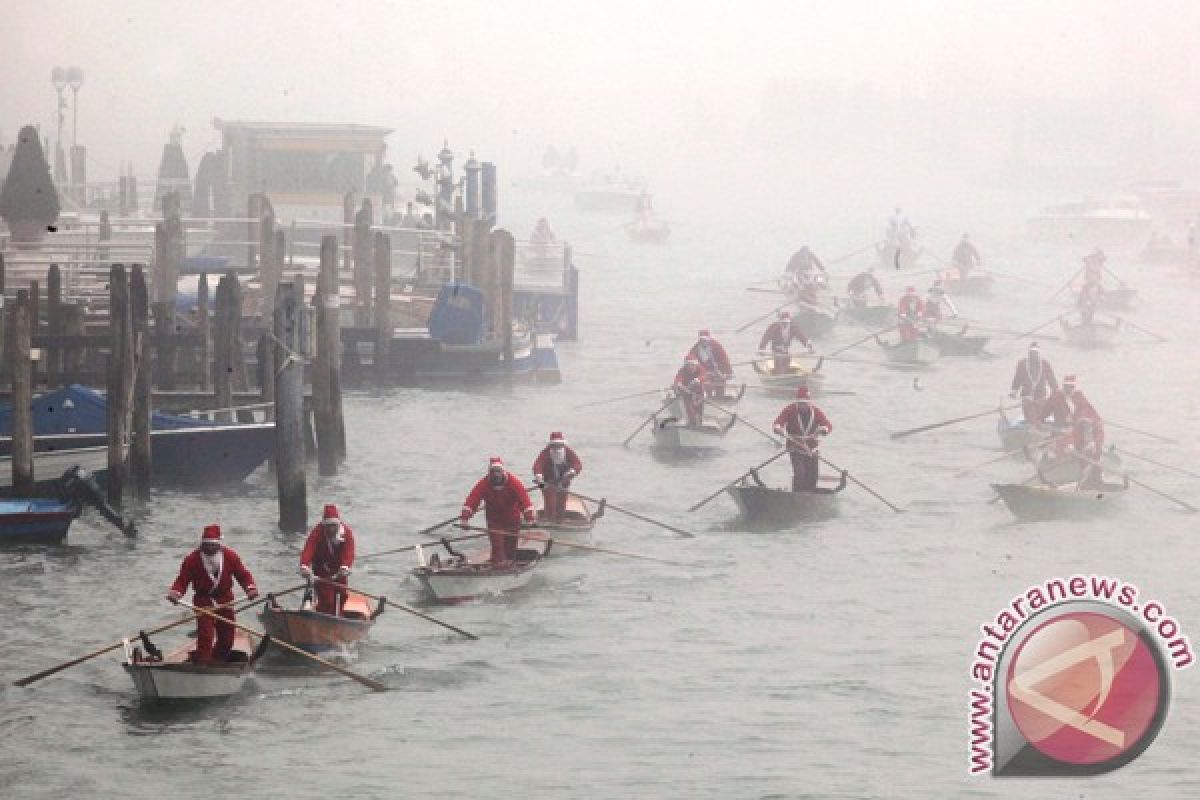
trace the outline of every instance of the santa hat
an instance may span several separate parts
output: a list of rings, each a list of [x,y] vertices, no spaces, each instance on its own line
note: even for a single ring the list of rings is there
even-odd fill
[[[709,329],[703,329],[698,332],[699,339],[709,338],[711,335]]]
[[[1064,390],[1068,387],[1073,388],[1076,386],[1077,380],[1075,375],[1068,375],[1064,377],[1063,386]]]
[[[1036,351],[1040,349],[1039,344],[1035,341],[1030,344],[1029,350],[1032,351]]]
[[[490,457],[488,466],[489,470],[497,469],[501,470],[505,470],[505,465],[501,457],[497,456]]]
[[[550,434],[549,439],[549,445],[566,445],[566,441],[564,436],[561,432],[555,431]]]
[[[799,386],[796,390],[796,398],[802,400],[808,400],[810,397],[810,389],[806,386]]]
[[[201,544],[210,543],[220,543],[222,540],[222,535],[220,525],[212,524],[204,527],[201,537]]]
[[[340,520],[340,516],[337,508],[335,504],[326,504],[323,509],[322,522],[335,521]]]
[[[779,312],[779,319],[790,319],[791,315],[789,311],[783,310]]]

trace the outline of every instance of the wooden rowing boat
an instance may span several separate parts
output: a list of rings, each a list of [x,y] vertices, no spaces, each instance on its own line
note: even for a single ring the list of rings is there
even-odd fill
[[[727,423],[723,424],[706,417],[700,426],[690,426],[681,421],[683,417],[670,415],[660,417],[659,414],[654,414],[652,423],[653,447],[658,454],[670,458],[707,456],[720,449],[721,441],[736,422],[736,416],[730,416]]]
[[[1000,440],[1001,448],[1006,451],[1020,451],[1027,447],[1044,441],[1050,437],[1063,432],[1056,427],[1038,423],[1032,424],[1022,418],[1010,418],[1001,407],[998,411],[1000,418],[997,422],[996,430]]]
[[[931,339],[943,355],[950,357],[964,357],[980,355],[990,339],[990,336],[972,335],[967,335],[968,326],[964,325],[958,333],[949,333],[934,329],[931,334]]]
[[[555,540],[575,544],[592,544],[592,533],[596,523],[604,515],[606,502],[603,497],[593,509],[592,504],[573,494],[568,494],[564,516],[561,520],[550,521],[545,515],[544,495],[536,501],[537,527]],[[583,553],[582,549],[566,547],[553,549],[554,554],[575,553]]]
[[[792,396],[798,387],[807,386],[813,396],[820,395],[825,377],[820,371],[824,359],[819,358],[811,369],[805,367],[803,359],[792,357],[787,372],[776,373],[773,368],[775,359],[766,358],[752,362],[753,368],[764,388],[774,390],[783,395]]]
[[[808,338],[821,338],[829,334],[836,325],[836,311],[814,306],[804,302],[800,302],[792,313],[792,321]]]
[[[340,617],[309,608],[285,609],[271,595],[259,615],[265,632],[277,639],[314,654],[346,651],[348,647],[366,638],[375,620],[385,610],[386,602],[373,603],[369,598],[350,590],[346,598]]]
[[[514,561],[494,564],[487,559],[488,551],[484,550],[465,554],[453,550],[446,541],[441,542],[448,552],[448,558],[444,559],[437,552],[427,558],[423,546],[416,546],[415,551],[418,566],[411,571],[421,584],[426,595],[435,602],[446,604],[457,604],[501,595],[524,588],[532,579],[534,571],[551,548],[552,540],[539,536],[528,538],[521,536]]]
[[[795,492],[785,489],[768,487],[761,479],[756,470],[751,470],[749,476],[726,490],[733,499],[743,518],[749,522],[783,526],[827,519],[837,515],[837,496],[847,486],[847,476],[843,472],[836,486],[829,488],[820,487],[810,490]]]
[[[851,301],[846,301],[839,304],[838,319],[845,319],[870,329],[877,330],[886,327],[894,321],[896,314],[896,308],[891,305],[878,305],[856,306]]]
[[[1062,486],[1016,484],[990,484],[1011,512],[1021,521],[1037,521],[1101,517],[1113,512],[1128,489],[1128,484],[1106,484],[1102,488],[1078,490],[1074,484]]]
[[[1066,343],[1078,347],[1091,349],[1111,347],[1118,334],[1120,327],[1119,321],[1115,323],[1107,323],[1094,320],[1090,322],[1081,322],[1073,325],[1060,318],[1060,322]]]
[[[1037,472],[1041,479],[1048,483],[1061,485],[1078,481],[1082,473],[1082,463],[1079,458],[1068,453],[1059,456],[1055,456],[1049,452],[1045,452],[1036,464]],[[1102,456],[1100,460],[1105,471],[1115,472],[1120,470],[1123,466],[1122,460],[1114,447],[1110,447]]]
[[[915,368],[923,367],[933,363],[941,356],[941,350],[935,342],[925,338],[920,338],[908,341],[902,341],[892,344],[886,342],[876,335],[875,340],[884,352],[886,360],[891,364],[904,367]]]
[[[65,539],[72,521],[79,516],[80,507],[73,503],[65,503],[48,499],[12,499],[0,501],[0,544],[17,543],[59,543]]]
[[[265,652],[270,642],[269,636],[263,638],[255,645],[250,635],[239,629],[235,633],[233,650],[227,663],[217,664],[195,664],[190,659],[196,643],[190,642],[164,655],[154,655],[158,652],[144,635],[139,642],[124,640],[125,659],[122,666],[130,676],[141,699],[148,702],[172,702],[201,701],[232,696],[242,691],[253,672],[255,665]]]
[[[966,277],[961,277],[956,268],[941,274],[940,278],[946,291],[952,295],[975,296],[991,296],[995,283],[995,278],[991,273],[976,271],[969,272]]]

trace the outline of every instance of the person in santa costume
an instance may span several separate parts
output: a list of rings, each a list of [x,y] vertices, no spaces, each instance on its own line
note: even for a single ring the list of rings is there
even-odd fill
[[[786,374],[790,372],[791,366],[790,346],[793,340],[800,341],[807,348],[809,353],[815,352],[812,343],[800,328],[793,323],[790,312],[785,310],[779,312],[776,320],[769,325],[762,336],[758,349],[760,353],[773,355],[773,372],[777,374]]]
[[[922,313],[922,318],[927,324],[930,329],[934,329],[938,323],[944,320],[958,317],[958,310],[945,291],[941,281],[936,281],[929,289]]]
[[[706,374],[705,390],[708,397],[723,397],[727,381],[733,378],[733,368],[725,348],[712,337],[709,329],[703,329],[698,332],[698,339],[685,356],[696,359]]]
[[[897,307],[897,328],[902,342],[916,341],[920,334],[918,324],[923,315],[924,305],[914,286],[908,286],[898,302]]]
[[[1074,433],[1074,445],[1077,451],[1082,452],[1090,440],[1094,445],[1097,452],[1102,452],[1105,440],[1105,432],[1103,420],[1083,392],[1077,388],[1077,380],[1075,375],[1069,375],[1064,378],[1063,389],[1071,409],[1071,422]],[[1080,420],[1088,419],[1088,426],[1080,425]]]
[[[321,520],[309,533],[300,558],[300,573],[309,579],[316,577],[325,581],[315,581],[316,612],[340,616],[347,595],[346,588],[355,558],[355,538],[352,529],[341,520],[336,504],[325,504]]]
[[[828,435],[832,430],[832,424],[822,410],[812,404],[808,387],[802,386],[796,389],[796,400],[784,407],[775,420],[773,428],[776,433],[785,436],[793,471],[792,492],[816,489],[819,470],[818,437]]]
[[[531,524],[536,522],[532,502],[524,485],[517,476],[508,471],[500,457],[492,457],[489,461],[487,474],[475,484],[466,498],[461,511],[461,523],[465,526],[483,502],[485,508],[490,548],[490,561],[496,564],[514,561],[518,543],[516,534],[519,530],[522,519]]]
[[[228,621],[217,622],[213,617],[206,614],[197,615],[197,636],[195,650],[191,658],[197,663],[224,663],[233,649],[235,629],[231,623],[235,621],[233,582],[235,578],[250,600],[257,598],[259,593],[253,577],[235,550],[223,546],[220,526],[207,525],[203,530],[199,546],[183,559],[179,572],[166,597],[172,603],[178,603],[191,586],[193,593],[192,604],[198,608],[214,609],[214,614]]]
[[[869,267],[864,271],[857,274],[847,283],[847,291],[852,306],[856,308],[866,308],[869,302],[868,293],[872,290],[880,303],[884,300],[883,288],[876,276],[874,267]]]
[[[555,431],[550,434],[548,443],[538,455],[532,467],[535,484],[542,488],[544,504],[542,517],[549,521],[561,521],[564,515],[571,482],[582,470],[582,463],[575,451],[568,445],[562,433]]]
[[[1041,422],[1055,410],[1047,404],[1048,398],[1059,391],[1058,380],[1050,363],[1042,357],[1038,343],[1032,342],[1025,357],[1018,361],[1010,387],[1010,397],[1020,397],[1024,418],[1031,423]]]
[[[672,388],[676,396],[683,405],[687,425],[691,427],[698,427],[703,425],[703,417],[705,398],[705,385],[707,381],[707,373],[695,357],[687,356],[682,367],[678,370],[674,378]]]

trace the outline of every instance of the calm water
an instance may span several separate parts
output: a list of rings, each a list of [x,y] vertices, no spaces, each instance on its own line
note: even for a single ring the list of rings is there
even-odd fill
[[[727,496],[690,515],[682,510],[774,451],[749,428],[735,428],[719,458],[681,466],[655,461],[644,433],[626,450],[619,443],[654,407],[654,397],[579,410],[577,404],[666,385],[697,327],[711,326],[738,361],[751,355],[762,326],[738,335],[734,328],[772,307],[772,297],[743,291],[747,282],[771,277],[801,240],[767,232],[753,242],[731,227],[678,224],[668,248],[633,248],[609,218],[575,216],[564,197],[548,193],[520,198],[519,236],[545,207],[584,253],[583,342],[562,346],[563,386],[477,393],[418,391],[354,394],[346,402],[351,461],[339,476],[310,485],[311,511],[336,500],[366,552],[412,543],[412,531],[453,514],[490,455],[500,454],[523,476],[550,430],[563,430],[586,464],[578,489],[698,532],[687,541],[611,512],[596,531],[598,544],[685,562],[681,568],[593,554],[548,562],[527,593],[510,599],[434,612],[482,637],[471,643],[394,609],[381,618],[355,666],[394,689],[379,696],[341,678],[262,675],[247,696],[199,710],[161,712],[140,706],[114,652],[24,690],[9,681],[171,616],[163,594],[203,523],[217,520],[265,588],[292,585],[302,537],[277,533],[273,484],[260,474],[244,489],[202,496],[161,493],[144,510],[136,543],[83,519],[65,547],[0,551],[2,672],[0,774],[8,797],[120,797],[148,793],[195,798],[228,791],[272,797],[621,798],[1196,796],[1197,691],[1193,674],[1176,675],[1174,703],[1159,739],[1138,762],[1106,777],[1066,783],[967,779],[965,701],[977,628],[1026,585],[1082,571],[1122,577],[1154,596],[1193,634],[1200,630],[1200,593],[1193,578],[1196,522],[1153,495],[1134,491],[1124,513],[1106,522],[1016,525],[1002,505],[989,505],[988,481],[1026,478],[1017,462],[995,464],[961,478],[953,473],[998,454],[991,418],[896,442],[888,432],[996,406],[1024,346],[997,339],[994,360],[948,361],[919,376],[866,365],[828,364],[828,386],[858,394],[821,400],[835,427],[824,453],[910,512],[899,516],[853,486],[843,496],[840,518],[790,531],[755,536],[741,530]],[[1060,374],[1076,371],[1093,402],[1109,419],[1179,437],[1183,445],[1166,445],[1110,429],[1110,440],[1160,460],[1191,467],[1197,451],[1196,286],[1176,269],[1141,271],[1114,257],[1113,262],[1145,295],[1135,321],[1171,337],[1165,345],[1128,342],[1111,353],[1080,353],[1046,341],[1044,351]],[[1057,287],[1071,263],[1022,241],[1007,222],[974,231],[987,260]],[[958,299],[963,313],[1001,327],[1030,328],[1057,313],[1044,288],[1004,281],[995,300]],[[355,577],[361,587],[407,602],[416,598],[406,553],[363,562]],[[809,239],[826,260],[866,244],[889,208]],[[1196,482],[1136,464],[1137,474],[1161,489],[1195,499]],[[738,411],[768,427],[781,402],[749,391]],[[916,220],[946,255],[962,224],[950,208],[938,239],[933,220]],[[823,349],[854,340],[862,331],[842,326]],[[788,475],[782,460],[765,473],[781,485]],[[873,343],[845,355],[878,360]]]

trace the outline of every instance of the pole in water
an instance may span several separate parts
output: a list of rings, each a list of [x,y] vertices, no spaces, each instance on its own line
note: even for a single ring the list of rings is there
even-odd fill
[[[307,527],[305,459],[305,440],[303,435],[304,351],[302,344],[302,325],[303,289],[301,284],[294,282],[282,282],[275,293],[273,366],[275,376],[275,461],[279,508],[279,528],[286,532],[304,532]]]

